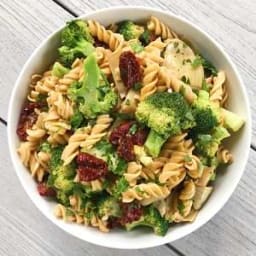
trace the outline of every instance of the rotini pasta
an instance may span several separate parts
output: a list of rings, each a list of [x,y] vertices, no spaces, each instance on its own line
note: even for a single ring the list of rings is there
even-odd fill
[[[149,22],[148,20],[147,28],[152,31],[157,35],[159,35],[164,39],[170,38],[174,38],[177,37],[176,33],[174,32],[157,18],[153,16],[151,16]]]
[[[90,135],[86,138],[84,142],[81,143],[81,147],[85,150],[91,149],[94,144],[95,144],[105,136],[106,136],[106,129],[110,126],[112,122],[112,118],[108,115],[101,115],[97,117],[96,124],[92,127]]]
[[[132,188],[129,189],[122,194],[122,202],[127,203],[131,202],[136,199],[137,200],[141,201],[141,205],[146,205],[150,204],[155,201],[166,198],[170,193],[170,190],[165,186],[161,186],[151,182],[149,183],[144,183],[137,185]]]

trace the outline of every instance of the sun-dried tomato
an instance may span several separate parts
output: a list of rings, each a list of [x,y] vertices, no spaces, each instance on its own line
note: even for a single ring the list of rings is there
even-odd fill
[[[122,216],[119,221],[121,225],[126,225],[124,224],[130,223],[134,221],[139,220],[143,213],[143,210],[141,206],[135,203],[123,203],[122,206]]]
[[[114,129],[110,135],[110,141],[113,145],[117,146],[117,149],[118,155],[127,161],[131,161],[135,159],[134,149],[133,145],[140,145],[140,146],[144,144],[148,133],[147,129],[144,128],[135,128],[135,131],[131,132],[132,129],[131,129],[134,124],[137,127],[136,122],[132,121],[128,121],[126,122],[121,124]]]
[[[133,136],[132,134],[132,141],[134,145],[138,145],[140,146],[144,145],[145,142],[148,134],[148,130],[147,129],[139,128]]]
[[[141,82],[142,78],[142,72],[139,61],[137,59],[135,55],[130,51],[125,51],[120,55],[119,64],[120,74],[121,78],[124,83],[124,84],[128,89],[132,88],[135,84]]]
[[[129,161],[133,161],[135,158],[134,150],[133,147],[134,145],[132,141],[132,137],[126,135],[120,139],[119,144],[117,148],[117,152],[119,156],[123,158],[125,160],[129,162]]]
[[[41,109],[42,105],[41,103],[35,103],[29,102],[27,103],[26,103],[22,110],[20,114],[20,118],[18,124],[16,132],[21,141],[25,141],[27,136],[26,130],[32,128],[33,124],[35,123],[37,119],[37,115],[34,110],[37,108]]]
[[[86,153],[79,153],[76,159],[77,165],[78,163],[78,168],[77,170],[79,178],[82,181],[90,181],[95,180],[104,176],[107,174],[108,168],[106,162],[90,154]]]
[[[119,143],[120,138],[124,137],[129,131],[131,127],[134,123],[133,121],[128,121],[126,122],[125,122],[121,124],[115,128],[113,130],[111,134],[110,135],[110,139],[109,137],[110,142],[114,145],[118,145]]]
[[[46,186],[48,185],[44,182],[40,183],[38,183],[37,188],[38,191],[41,196],[51,197],[55,197],[56,196],[56,192],[53,188]]]

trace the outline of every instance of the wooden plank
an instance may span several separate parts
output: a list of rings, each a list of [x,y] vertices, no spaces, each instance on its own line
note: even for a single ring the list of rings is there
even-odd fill
[[[91,255],[104,255],[108,256],[119,255],[130,255],[147,256],[154,255],[158,256],[163,255],[169,255],[173,256],[178,255],[166,247],[162,246],[150,249],[140,250],[136,250],[132,253],[128,251],[108,249],[90,244],[75,238],[69,235],[54,225],[42,215],[25,193],[13,169],[7,149],[7,141],[6,128],[0,123],[0,149],[6,149],[0,156],[0,170],[1,174],[0,185],[1,202],[0,209],[0,225],[1,229],[0,236],[0,255],[28,255],[39,256],[54,255],[58,256],[65,255],[74,255],[78,256]]]
[[[61,7],[50,0],[46,1],[27,0],[23,1],[11,1],[5,0],[0,2],[0,32],[1,36],[0,39],[1,59],[2,65],[0,65],[0,78],[1,76],[0,85],[0,102],[1,106],[0,111],[0,117],[7,119],[7,112],[8,104],[11,92],[17,77],[24,64],[37,46],[51,33],[56,29],[65,23],[65,21],[72,18],[72,16],[64,10]]]
[[[237,66],[241,74],[247,89],[251,102],[251,107],[253,119],[253,145],[256,146],[256,104],[254,98],[256,94],[255,79],[256,81],[256,69],[255,65],[256,53],[255,49],[256,35],[255,22],[256,24],[256,1],[251,0],[247,1],[236,0],[234,1],[216,1],[212,0],[188,1],[177,1],[173,0],[169,1],[163,0],[121,0],[117,1],[113,0],[106,1],[102,0],[97,1],[91,0],[86,1],[72,0],[59,0],[62,3],[78,15],[82,15],[89,11],[101,8],[122,5],[136,5],[156,7],[165,10],[169,10],[175,14],[182,16],[196,24],[211,35],[215,40],[221,44]]]

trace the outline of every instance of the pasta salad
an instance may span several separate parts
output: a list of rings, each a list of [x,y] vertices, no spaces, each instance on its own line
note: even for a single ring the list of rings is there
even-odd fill
[[[17,151],[23,163],[36,181],[39,195],[57,202],[54,213],[57,217],[68,221],[95,227],[104,232],[114,228],[123,228],[129,231],[135,228],[144,226],[152,228],[155,234],[164,236],[170,227],[176,223],[194,221],[198,212],[213,191],[214,183],[220,166],[233,163],[232,153],[224,146],[223,141],[243,126],[244,121],[241,117],[227,109],[228,90],[224,71],[218,70],[169,27],[152,15],[144,24],[128,20],[105,27],[95,20],[75,20],[68,22],[61,32],[57,60],[42,74],[34,74],[31,79],[27,99],[22,108],[17,128],[17,134],[21,142]]]

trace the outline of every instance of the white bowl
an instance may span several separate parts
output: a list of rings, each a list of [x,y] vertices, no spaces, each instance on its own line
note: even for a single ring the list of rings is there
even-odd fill
[[[226,73],[228,81],[229,95],[229,109],[239,114],[246,120],[246,124],[241,131],[233,135],[229,142],[229,146],[234,156],[234,163],[225,170],[222,175],[218,175],[212,195],[204,206],[200,211],[196,220],[192,223],[173,226],[163,238],[141,229],[129,232],[116,230],[106,234],[101,232],[96,229],[75,224],[70,224],[56,218],[53,214],[53,208],[55,204],[46,200],[38,194],[35,183],[26,169],[22,164],[16,151],[20,141],[16,135],[16,128],[21,108],[27,93],[28,86],[32,74],[44,71],[55,59],[59,42],[60,29],[49,36],[34,52],[25,65],[20,74],[14,87],[9,105],[8,120],[8,136],[9,148],[13,164],[17,174],[25,190],[31,199],[44,215],[55,224],[70,234],[83,240],[89,242],[99,245],[113,248],[134,249],[151,247],[175,241],[191,233],[200,227],[208,221],[220,210],[230,197],[237,185],[243,173],[248,157],[251,135],[251,121],[249,104],[244,85],[236,68],[221,46],[214,41],[211,37],[190,22],[182,18],[167,12],[144,7],[116,7],[97,11],[80,17],[83,19],[94,19],[105,25],[125,19],[139,20],[148,18],[151,15],[155,15],[162,21],[168,25],[180,34],[184,35],[203,55],[214,63],[218,69],[223,69]]]

